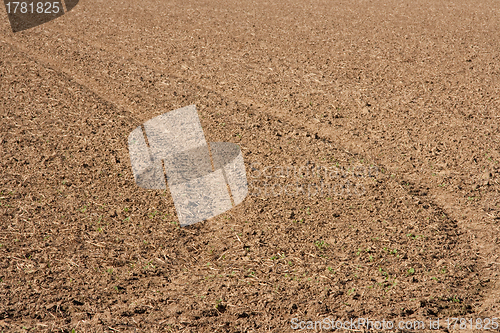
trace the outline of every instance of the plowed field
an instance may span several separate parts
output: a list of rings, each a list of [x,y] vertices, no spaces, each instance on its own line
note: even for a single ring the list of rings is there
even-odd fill
[[[342,1],[310,0],[246,1],[82,0],[71,12],[37,27],[13,34],[5,10],[0,12],[0,332],[295,332],[293,322],[362,318],[400,322],[441,318],[440,331],[447,331],[446,317],[467,318],[466,331],[498,331],[476,326],[476,318],[500,318],[500,2],[491,0]],[[250,193],[241,204],[219,216],[181,229],[169,191],[140,189],[134,182],[127,143],[129,133],[144,122],[166,112],[195,104],[208,142],[233,142],[242,147]]]

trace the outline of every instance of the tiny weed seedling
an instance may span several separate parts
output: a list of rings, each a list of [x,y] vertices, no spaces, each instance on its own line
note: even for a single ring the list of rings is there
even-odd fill
[[[222,299],[218,299],[216,302],[215,306],[214,307],[217,311],[222,312],[225,310],[225,306],[222,303]]]
[[[406,236],[414,240],[419,238],[423,238],[425,236],[421,235],[415,235],[411,233],[407,234]]]
[[[153,269],[156,269],[156,266],[152,264],[152,261],[149,261],[144,267],[143,269],[146,270],[150,267]]]
[[[317,241],[314,243],[318,250],[320,250],[320,251],[324,249],[327,245],[324,241]]]
[[[410,268],[409,270],[408,268],[407,275],[408,276],[413,275],[415,273],[415,269],[414,268]]]

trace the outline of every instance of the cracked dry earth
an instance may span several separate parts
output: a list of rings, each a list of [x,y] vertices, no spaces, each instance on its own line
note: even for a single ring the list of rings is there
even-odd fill
[[[500,152],[500,111],[499,2],[490,0],[344,1],[307,0],[255,1],[94,1],[82,0],[71,12],[39,27],[12,34],[5,11],[0,11],[0,332],[292,332],[291,319],[368,318],[375,320],[426,320],[430,318],[491,318],[499,316]],[[168,111],[195,103],[208,142],[235,142],[243,149],[250,194],[240,205],[215,218],[179,229],[170,192],[137,188],[132,174],[127,144],[128,134],[143,122]],[[287,183],[300,190],[293,195],[281,191]]]

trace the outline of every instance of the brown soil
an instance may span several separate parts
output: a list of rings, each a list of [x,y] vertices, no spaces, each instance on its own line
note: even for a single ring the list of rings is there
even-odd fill
[[[498,1],[265,1],[81,1],[71,12],[42,26],[13,34],[5,12],[0,11],[0,303],[0,332],[169,332],[291,332],[291,319],[358,318],[401,320],[456,317],[471,318],[498,317],[500,306],[499,251],[500,235],[500,82]],[[234,142],[242,146],[251,193],[241,205],[213,219],[179,229],[169,191],[142,190],[134,183],[127,146],[127,135],[141,123],[160,114],[196,103],[208,142]],[[308,186],[319,188],[318,166],[335,170],[335,178],[325,179],[339,191],[308,196]],[[276,195],[285,183],[302,186],[301,195]],[[279,177],[279,166],[306,172]]]

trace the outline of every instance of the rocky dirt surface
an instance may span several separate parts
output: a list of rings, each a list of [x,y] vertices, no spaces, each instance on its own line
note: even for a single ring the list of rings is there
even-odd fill
[[[500,36],[500,4],[496,1],[261,1],[81,1],[71,12],[39,27],[12,34],[6,13],[0,10],[0,332],[292,332],[291,319],[310,320],[364,318],[406,321],[456,317],[471,319],[500,317],[499,248],[500,238]],[[188,227],[179,228],[170,191],[140,189],[134,182],[127,145],[128,134],[143,122],[168,111],[196,104],[207,140],[239,143],[245,160],[250,193],[243,203],[222,215]]]

